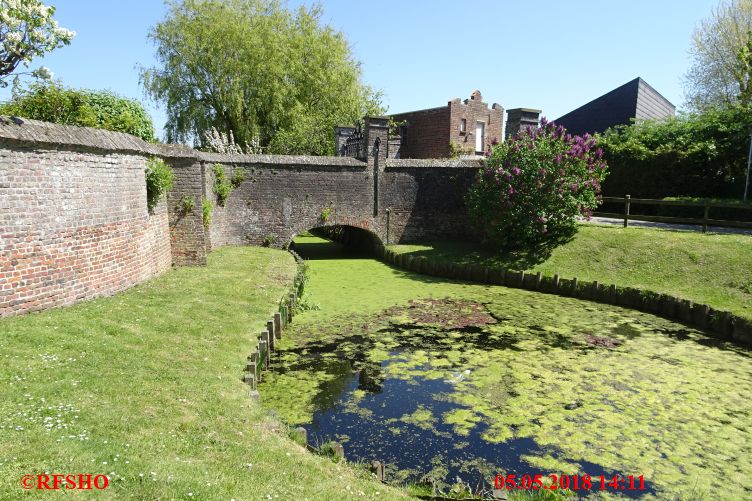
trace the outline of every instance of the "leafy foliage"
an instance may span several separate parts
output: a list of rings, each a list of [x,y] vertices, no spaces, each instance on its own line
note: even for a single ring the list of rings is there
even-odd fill
[[[596,207],[600,197],[600,185],[606,175],[606,164],[602,159],[602,150],[596,147],[596,139],[587,134],[583,137],[568,135],[564,128],[542,120],[540,129],[528,128],[516,137],[493,147],[485,164],[468,193],[466,200],[471,218],[486,242],[504,249],[526,248],[557,241],[574,233],[576,229],[576,217],[589,215],[591,210]]]
[[[245,181],[246,177],[245,171],[241,168],[237,168],[233,174],[230,182],[233,188],[237,188]]]
[[[163,194],[172,187],[174,179],[174,174],[171,168],[161,159],[153,157],[148,160],[146,170],[147,206],[150,212],[153,212]]]
[[[14,72],[20,64],[28,66],[32,59],[70,43],[75,36],[75,32],[58,26],[57,21],[52,18],[55,12],[55,7],[44,5],[40,0],[0,0],[0,87],[7,87],[7,76]],[[45,77],[50,75],[46,68],[41,68],[32,73],[36,76]]]
[[[227,198],[233,189],[233,183],[228,179],[223,166],[216,162],[212,167],[212,171],[214,175],[214,181],[213,190],[217,198],[219,206],[224,206]]]
[[[191,196],[184,195],[179,202],[178,207],[179,212],[183,214],[187,214],[193,211],[195,207],[195,198]]]
[[[379,95],[360,81],[361,71],[343,34],[321,23],[321,7],[300,8],[294,14],[276,0],[173,0],[168,5],[168,15],[152,31],[150,37],[156,43],[158,67],[142,70],[141,78],[147,92],[155,99],[165,103],[167,110],[167,141],[202,141],[202,133],[213,127],[227,135],[231,130],[238,144],[250,143],[257,136],[261,145],[274,153],[303,154],[334,154],[334,139],[331,131],[337,123],[351,123],[366,113],[380,113]]]
[[[707,19],[703,20],[695,30],[690,51],[692,64],[685,78],[686,93],[689,107],[697,112],[720,106],[724,107],[735,104],[752,104],[752,89],[748,86],[752,76],[750,49],[752,22],[752,0],[723,0]]]
[[[696,196],[741,197],[745,178],[747,157],[749,145],[749,126],[752,122],[752,109],[736,105],[723,108],[711,108],[702,113],[687,114],[661,121],[648,121],[628,126],[622,126],[609,130],[599,139],[611,172],[604,184],[604,193],[611,196],[622,196],[626,194],[647,198],[662,198],[668,196]]]
[[[204,227],[208,229],[211,224],[213,211],[214,209],[214,204],[208,198],[202,198],[202,219]]]
[[[154,131],[151,118],[138,101],[119,96],[109,91],[95,91],[80,89],[67,88],[58,82],[31,83],[28,88],[17,90],[10,101],[0,105],[0,115],[11,115],[61,124],[101,128],[108,130],[127,133],[148,141],[154,141]]]

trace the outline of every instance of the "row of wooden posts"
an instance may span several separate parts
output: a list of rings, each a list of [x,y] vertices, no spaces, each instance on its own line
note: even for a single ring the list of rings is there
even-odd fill
[[[262,371],[270,366],[272,352],[276,350],[284,329],[292,322],[296,306],[305,278],[303,268],[303,260],[298,254],[290,250],[298,265],[298,269],[292,290],[284,297],[280,301],[278,309],[267,322],[265,327],[256,339],[256,345],[248,357],[244,377],[244,381],[250,386],[252,398],[259,399],[260,397],[257,386],[262,377]],[[382,481],[384,480],[384,464],[378,461],[373,461],[370,468],[377,478]],[[343,445],[337,442],[331,442],[330,445],[336,458],[344,460],[345,454]],[[308,449],[314,452],[321,452],[315,447],[308,445],[306,428],[298,427],[296,431]]]
[[[256,344],[248,357],[244,380],[251,388],[252,396],[258,397],[257,386],[262,376],[262,371],[269,366],[272,354],[281,339],[282,332],[292,320],[298,299],[299,292],[303,284],[304,276],[302,265],[302,259],[295,251],[290,251],[296,260],[298,267],[292,290],[280,300],[278,310],[267,322],[265,327],[256,339]]]

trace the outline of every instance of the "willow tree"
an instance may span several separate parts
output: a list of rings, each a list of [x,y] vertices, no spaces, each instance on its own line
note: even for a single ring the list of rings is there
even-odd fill
[[[285,153],[330,154],[334,152],[333,127],[339,123],[352,123],[364,114],[380,112],[379,94],[361,82],[361,70],[344,35],[321,22],[321,9],[317,6],[291,11],[275,0],[175,0],[169,3],[167,16],[151,30],[150,37],[156,45],[158,66],[141,71],[142,83],[150,96],[166,105],[167,119],[165,130],[168,141],[201,143],[205,131],[213,127],[224,133],[232,132],[238,144],[251,143],[256,137],[268,151]]]

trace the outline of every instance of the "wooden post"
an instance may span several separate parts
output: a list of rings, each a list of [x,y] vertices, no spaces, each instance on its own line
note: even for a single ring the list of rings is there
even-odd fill
[[[273,317],[274,326],[275,338],[277,340],[281,339],[281,329],[282,325],[281,314],[279,313],[275,313]]]
[[[535,288],[536,290],[540,290],[542,281],[542,276],[541,272],[537,272],[536,274],[535,283],[536,284]]]
[[[625,194],[624,205],[625,203],[624,210],[624,220],[623,224],[624,228],[628,228],[628,223],[630,211],[630,201],[631,197],[628,193],[626,196]]]
[[[275,350],[276,348],[276,342],[275,344],[276,339],[274,326],[274,322],[273,320],[269,320],[268,322],[267,320],[267,330],[268,334],[269,346],[270,350]]]
[[[261,336],[261,340],[259,344],[259,348],[262,354],[265,354],[264,366],[269,366],[270,356],[271,351],[269,341],[269,335],[268,331],[264,331]]]
[[[559,288],[560,282],[560,278],[559,274],[555,274],[553,278],[553,291],[557,292]]]
[[[572,288],[572,296],[575,297],[577,296],[577,288],[578,284],[577,283],[578,281],[576,277],[574,277],[571,282]]]
[[[307,431],[303,426],[295,428],[295,432],[299,434],[298,435],[303,443],[303,444],[307,444]]]
[[[384,482],[384,464],[379,461],[374,460],[371,465],[371,470],[379,481]]]
[[[343,445],[337,442],[332,442],[331,444],[333,452],[334,452],[335,456],[336,457],[342,460],[346,459],[345,458],[345,454]]]
[[[706,201],[704,207],[704,211],[703,224],[702,229],[703,227],[703,233],[707,232],[708,225],[709,213],[710,206],[708,201]]]

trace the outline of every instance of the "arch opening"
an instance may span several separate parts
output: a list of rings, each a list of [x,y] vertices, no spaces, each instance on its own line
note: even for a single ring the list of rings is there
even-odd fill
[[[306,259],[331,259],[376,257],[378,249],[384,245],[375,233],[358,227],[346,225],[327,225],[313,228],[294,236],[289,247]]]

